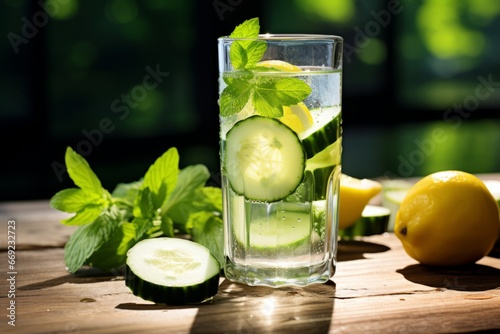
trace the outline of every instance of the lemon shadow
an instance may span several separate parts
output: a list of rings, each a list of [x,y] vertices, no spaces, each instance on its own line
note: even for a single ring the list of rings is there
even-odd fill
[[[448,267],[450,268],[425,266],[420,264],[413,264],[396,271],[404,276],[408,280],[415,283],[425,285],[430,287],[461,291],[485,291],[500,288],[500,269],[488,266],[478,264],[456,267]]]
[[[362,259],[367,259],[363,254],[377,253],[381,253],[390,250],[390,248],[384,245],[379,244],[360,240],[340,240],[338,244],[337,261],[348,261]]]
[[[488,255],[488,256],[496,258],[500,258],[500,238],[495,244],[493,248]]]

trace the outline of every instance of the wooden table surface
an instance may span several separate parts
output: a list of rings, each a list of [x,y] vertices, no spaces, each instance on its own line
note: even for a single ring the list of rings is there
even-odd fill
[[[268,332],[335,333],[411,333],[492,332],[500,329],[500,257],[497,250],[474,265],[463,269],[433,269],[422,266],[406,255],[398,239],[391,233],[340,243],[337,271],[330,283],[304,288],[284,288],[278,289],[243,286],[221,278],[219,292],[210,303],[195,306],[175,307],[153,304],[133,295],[119,274],[102,274],[93,270],[85,270],[73,275],[66,272],[63,256],[63,246],[73,229],[58,223],[66,215],[48,208],[48,200],[0,204],[1,236],[0,333],[214,333],[264,333]],[[8,221],[15,221],[16,231],[15,274],[9,275],[6,231]],[[11,313],[15,315],[15,327],[9,325]],[[14,311],[8,309],[13,301],[15,306]]]

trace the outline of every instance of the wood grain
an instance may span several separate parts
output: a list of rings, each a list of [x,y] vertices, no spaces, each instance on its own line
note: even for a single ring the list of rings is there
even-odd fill
[[[70,233],[65,226],[60,226],[58,218],[41,203],[24,203],[15,209],[11,204],[9,214],[18,221],[19,243],[24,246],[16,254],[16,329],[7,325],[5,314],[9,300],[6,292],[9,288],[6,279],[0,280],[1,333],[261,333],[303,332],[308,333],[459,333],[500,329],[500,259],[492,256],[485,257],[476,264],[468,267],[443,269],[423,267],[406,255],[398,239],[392,233],[339,243],[337,272],[328,284],[299,288],[290,287],[277,289],[261,287],[251,287],[231,282],[221,277],[219,292],[211,302],[201,305],[178,307],[153,304],[133,295],[125,285],[121,273],[102,273],[92,269],[81,270],[74,275],[68,273],[64,265],[62,245]],[[2,273],[7,273],[6,260],[0,260]],[[6,210],[2,210],[2,229],[5,221]],[[6,259],[6,253],[2,251],[2,258]]]

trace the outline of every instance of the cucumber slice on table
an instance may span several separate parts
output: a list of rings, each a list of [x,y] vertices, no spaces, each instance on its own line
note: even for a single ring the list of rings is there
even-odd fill
[[[357,236],[368,236],[372,235],[381,234],[387,231],[388,224],[391,213],[391,210],[385,207],[380,206],[366,205],[362,213],[362,217],[355,222],[354,224],[342,230],[339,230],[339,236],[343,238],[349,238]]]
[[[390,209],[393,214],[389,220],[388,227],[388,231],[394,231],[395,216],[399,209],[400,205],[411,187],[412,184],[407,184],[405,188],[405,183],[400,183],[398,186],[395,182],[395,187],[402,187],[400,188],[388,188],[387,183],[383,183],[382,201],[382,205]]]
[[[125,284],[132,290],[133,294],[156,303],[174,305],[201,303],[210,299],[217,294],[219,281],[220,264],[207,248],[197,243],[184,239],[163,237],[159,238],[147,239],[139,242],[128,251],[126,265]]]
[[[260,116],[251,116],[235,124],[227,133],[224,151],[223,167],[233,190],[238,194],[252,200],[271,202],[281,200],[294,192],[303,179],[305,167],[305,155],[300,141],[296,133],[278,120]]]

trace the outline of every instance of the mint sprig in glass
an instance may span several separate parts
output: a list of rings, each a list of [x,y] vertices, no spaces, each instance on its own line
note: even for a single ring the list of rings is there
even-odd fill
[[[292,105],[304,100],[311,92],[309,85],[302,80],[291,77],[259,76],[255,74],[261,72],[281,71],[277,68],[258,66],[267,49],[267,42],[258,39],[260,27],[258,17],[238,25],[229,37],[235,40],[229,51],[230,62],[235,72],[227,72],[222,78],[227,86],[222,92],[220,98],[220,114],[225,117],[237,114],[250,100],[258,114],[268,117],[279,117],[283,115],[282,105]]]

